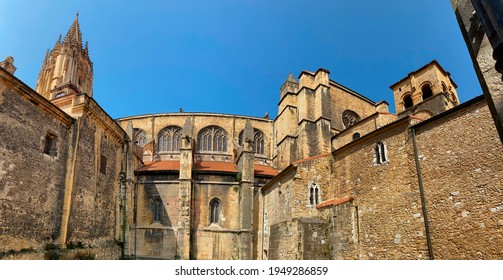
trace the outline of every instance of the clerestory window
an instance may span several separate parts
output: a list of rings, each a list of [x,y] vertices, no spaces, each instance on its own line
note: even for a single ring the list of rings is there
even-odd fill
[[[227,132],[223,128],[216,126],[210,126],[204,128],[199,132],[198,139],[198,146],[200,151],[227,152]]]
[[[135,128],[134,131],[134,142],[141,147],[143,147],[147,142],[147,136],[146,132],[142,129],[138,128]]]
[[[256,154],[261,154],[261,155],[265,154],[265,137],[263,132],[259,130],[254,128],[253,148],[253,152]],[[243,145],[243,132],[245,131],[241,131],[238,138],[239,145]]]
[[[176,152],[180,150],[182,130],[180,127],[174,126],[168,126],[160,131],[159,133],[158,140],[158,148],[159,152]]]

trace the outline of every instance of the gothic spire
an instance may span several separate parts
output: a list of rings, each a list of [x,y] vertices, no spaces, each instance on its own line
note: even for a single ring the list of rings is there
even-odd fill
[[[64,43],[75,44],[81,48],[82,48],[82,36],[78,20],[78,13],[77,11],[76,17],[72,25],[65,36]]]

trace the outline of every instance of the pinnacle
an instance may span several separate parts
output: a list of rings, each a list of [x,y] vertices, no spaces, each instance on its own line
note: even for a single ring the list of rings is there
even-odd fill
[[[81,48],[82,48],[82,36],[79,25],[78,18],[79,15],[77,11],[76,17],[70,28],[67,33],[64,40],[64,43],[75,44]]]

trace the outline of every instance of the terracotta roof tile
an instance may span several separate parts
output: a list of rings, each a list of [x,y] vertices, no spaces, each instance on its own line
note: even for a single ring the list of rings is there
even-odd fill
[[[193,166],[195,170],[212,171],[226,172],[233,173],[237,173],[237,165],[232,162],[219,162],[203,161],[201,162],[195,162]]]
[[[136,170],[137,171],[142,171],[140,172],[149,171],[170,170],[179,170],[180,168],[180,162],[178,161],[159,161],[155,162],[152,162]]]
[[[272,176],[276,176],[278,173],[278,171],[272,167],[268,166],[260,165],[255,165],[254,168],[255,175],[261,175]]]
[[[333,206],[338,205],[352,200],[355,198],[352,196],[347,196],[340,198],[336,198],[325,201],[321,203],[316,206],[317,209],[322,208],[328,206]]]
[[[205,171],[211,171],[231,173],[237,173],[237,167],[235,163],[231,162],[221,162],[203,161],[194,163],[193,168],[194,170]],[[136,170],[137,172],[164,171],[172,171],[180,169],[180,161],[156,161],[148,164]],[[274,176],[278,174],[278,173],[273,167],[260,165],[254,165],[256,175]]]

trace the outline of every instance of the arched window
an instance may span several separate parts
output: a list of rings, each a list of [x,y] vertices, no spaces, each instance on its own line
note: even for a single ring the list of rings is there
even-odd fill
[[[142,147],[147,143],[147,136],[146,132],[142,129],[138,128],[135,128],[134,131],[134,142],[138,145]]]
[[[182,131],[180,127],[174,126],[168,126],[160,131],[159,133],[158,140],[158,148],[159,152],[176,152],[180,150],[181,141],[181,137]]]
[[[430,97],[433,96],[433,93],[431,88],[429,84],[425,84],[421,89],[422,93],[422,99],[425,100]]]
[[[387,160],[386,149],[384,143],[380,142],[377,142],[374,146],[374,150],[376,162],[378,164],[382,164],[386,162]]]
[[[353,134],[352,139],[352,140],[356,140],[360,138],[361,136],[359,135],[361,134],[357,132]]]
[[[319,196],[319,186],[314,183],[310,185],[309,190],[309,205],[312,206],[318,205],[320,201]]]
[[[253,152],[256,154],[265,154],[265,138],[263,132],[259,130],[254,128],[253,148]],[[243,132],[245,131],[241,131],[238,137],[238,141],[241,146],[243,143]]]
[[[199,150],[202,151],[206,151],[227,152],[227,134],[225,130],[217,126],[211,126],[204,128],[200,131],[198,136]]]
[[[342,120],[345,127],[347,128],[353,125],[360,120],[360,119],[359,115],[355,112],[351,110],[345,110],[342,114]]]
[[[210,203],[210,224],[218,223],[219,222],[220,208],[220,202],[218,199],[214,198]]]
[[[158,222],[162,221],[161,220],[162,207],[163,207],[161,198],[158,196],[156,196],[152,201],[152,217],[153,223]]]
[[[410,95],[406,95],[403,97],[404,109],[406,110],[414,105],[413,104],[412,97]]]

